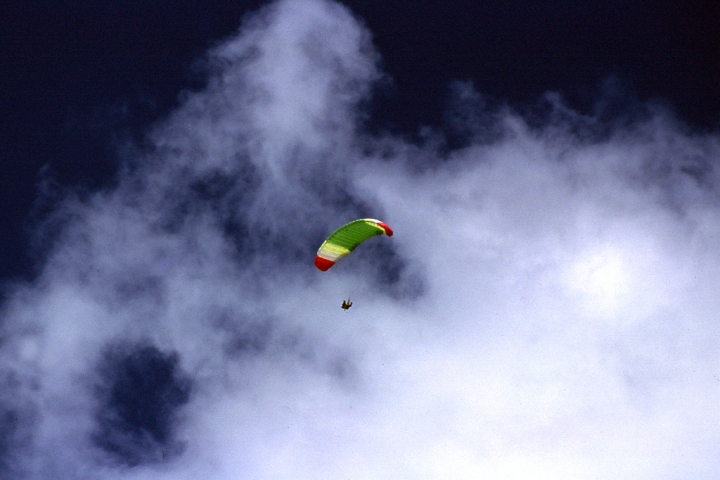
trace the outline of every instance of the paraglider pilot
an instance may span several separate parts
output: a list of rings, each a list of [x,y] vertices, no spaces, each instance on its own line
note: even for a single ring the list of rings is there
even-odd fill
[[[353,305],[349,298],[347,301],[343,300],[343,302],[341,306],[342,309],[347,310]]]

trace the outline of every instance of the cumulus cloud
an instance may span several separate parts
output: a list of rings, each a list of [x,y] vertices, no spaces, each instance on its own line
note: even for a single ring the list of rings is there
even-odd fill
[[[34,282],[16,287],[3,306],[0,354],[0,476],[7,478],[139,479],[240,478],[713,478],[719,468],[720,385],[719,350],[720,201],[716,171],[720,147],[717,134],[693,134],[659,109],[611,131],[573,112],[551,95],[551,115],[538,125],[507,109],[489,110],[470,84],[458,84],[447,124],[462,141],[453,149],[363,133],[364,112],[373,83],[382,77],[368,31],[345,7],[322,0],[285,0],[247,17],[237,35],[208,53],[210,76],[206,89],[187,94],[182,106],[148,134],[148,146],[128,160],[115,188],[60,203],[48,223],[52,238],[43,271]],[[381,218],[395,229],[393,238],[373,238],[327,273],[318,272],[311,261],[324,236],[344,222],[363,216]],[[356,304],[346,313],[338,306],[350,294]]]

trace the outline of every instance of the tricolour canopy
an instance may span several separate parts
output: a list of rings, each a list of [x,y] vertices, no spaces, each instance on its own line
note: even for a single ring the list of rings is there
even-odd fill
[[[315,260],[315,264],[321,271],[326,271],[330,268],[341,258],[353,251],[357,246],[370,237],[377,235],[383,235],[392,236],[394,231],[386,224],[378,220],[368,218],[355,220],[341,227],[335,231],[323,242],[318,251]]]

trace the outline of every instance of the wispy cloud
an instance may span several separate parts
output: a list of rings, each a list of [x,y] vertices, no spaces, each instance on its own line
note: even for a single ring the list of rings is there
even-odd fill
[[[449,123],[466,146],[448,152],[431,141],[420,147],[388,134],[379,138],[363,132],[363,105],[380,73],[370,34],[344,6],[319,0],[290,0],[273,4],[246,18],[238,34],[209,53],[210,80],[203,91],[188,93],[182,106],[148,134],[148,146],[131,158],[116,188],[60,204],[53,219],[60,226],[40,277],[17,288],[3,307],[0,358],[0,475],[9,478],[249,478],[712,478],[718,470],[719,329],[720,217],[717,173],[720,145],[717,134],[691,134],[660,109],[597,136],[593,118],[581,118],[551,96],[552,114],[539,126],[506,109],[489,112],[470,84],[458,84]],[[327,273],[313,267],[314,252],[331,229],[360,216],[380,217],[395,229],[393,238],[373,238]],[[350,294],[356,304],[346,313],[338,306]]]

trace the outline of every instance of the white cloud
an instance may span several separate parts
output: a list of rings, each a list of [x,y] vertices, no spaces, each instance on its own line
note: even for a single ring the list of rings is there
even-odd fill
[[[368,33],[344,7],[322,1],[292,0],[278,3],[247,19],[239,34],[212,52],[213,79],[151,133],[153,145],[114,191],[99,193],[86,203],[69,202],[57,212],[67,223],[39,280],[19,289],[3,310],[2,372],[8,386],[0,395],[4,421],[0,468],[15,478],[181,479],[186,478],[594,478],[713,478],[719,466],[718,274],[720,270],[718,187],[714,169],[720,157],[717,135],[690,135],[661,112],[627,130],[592,140],[571,134],[575,118],[534,130],[512,112],[496,113],[498,137],[445,155],[392,138],[371,138],[358,131],[359,105],[379,75]],[[394,227],[394,237],[372,239],[326,274],[311,265],[315,249],[329,230],[356,216],[377,216]],[[356,304],[346,313],[338,305],[349,293]]]

